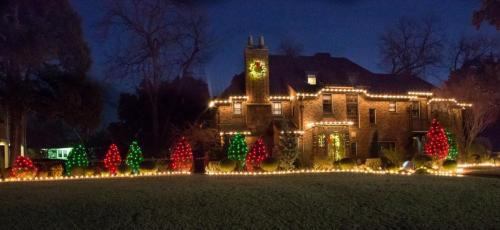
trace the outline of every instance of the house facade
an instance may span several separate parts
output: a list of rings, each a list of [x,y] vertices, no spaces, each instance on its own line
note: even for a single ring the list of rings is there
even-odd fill
[[[318,53],[312,56],[302,56],[270,55],[262,36],[255,45],[251,36],[244,51],[245,71],[233,77],[231,84],[225,89],[219,97],[210,102],[210,107],[216,110],[216,121],[220,134],[222,143],[226,143],[235,132],[244,134],[250,146],[258,137],[263,137],[269,148],[273,150],[273,155],[278,155],[280,135],[288,131],[297,135],[299,158],[302,165],[311,165],[315,156],[327,156],[335,160],[350,157],[360,159],[377,156],[382,148],[406,151],[411,148],[419,150],[424,136],[434,115],[446,116],[448,120],[460,123],[462,111],[471,105],[448,98],[438,98],[433,95],[433,85],[417,77],[373,73],[345,58],[332,57],[327,53]]]

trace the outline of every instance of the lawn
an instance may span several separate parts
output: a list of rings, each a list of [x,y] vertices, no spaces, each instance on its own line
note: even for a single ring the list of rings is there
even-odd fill
[[[500,228],[500,179],[472,177],[399,176],[335,173],[331,174],[272,176],[206,176],[202,175],[123,179],[18,183],[0,183],[0,224],[2,229],[28,228],[89,229],[111,228],[118,229],[183,228],[248,228],[257,229],[280,228],[411,228],[415,229],[434,228],[491,229]]]

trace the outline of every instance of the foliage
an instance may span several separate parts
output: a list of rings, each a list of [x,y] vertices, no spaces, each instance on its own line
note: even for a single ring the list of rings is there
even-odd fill
[[[86,168],[78,166],[76,166],[69,169],[71,170],[69,174],[69,175],[74,176],[85,176],[86,174],[86,170],[87,172]]]
[[[273,172],[277,170],[279,162],[275,159],[271,157],[268,158],[262,162],[261,167],[264,171],[269,172]]]
[[[159,166],[156,161],[152,160],[147,160],[140,163],[140,172],[143,173],[156,173],[158,170]]]
[[[497,0],[483,0],[482,3],[480,10],[474,11],[473,18],[473,24],[479,29],[480,25],[484,22],[486,21],[487,22],[493,26],[495,26],[497,30],[500,30],[500,2]]]
[[[448,140],[444,129],[437,120],[438,119],[433,119],[429,130],[426,135],[427,137],[427,141],[424,147],[425,153],[435,159],[443,159],[447,157],[449,149]]]
[[[209,162],[206,167],[205,170],[205,172],[211,173],[215,172],[219,172],[222,171],[220,165],[220,161],[209,161]]]
[[[18,156],[14,162],[14,164],[12,167],[11,172],[11,176],[13,177],[22,178],[35,177],[37,173],[37,169],[34,165],[32,161],[29,157],[19,156]]]
[[[129,167],[132,174],[138,174],[140,171],[140,165],[144,160],[143,156],[142,155],[142,151],[137,141],[133,141],[129,147],[129,148],[126,160],[126,165]]]
[[[405,155],[403,152],[399,152],[394,149],[382,148],[382,150],[381,150],[384,157],[389,160],[391,164],[397,167],[401,167],[405,159]]]
[[[193,166],[193,153],[191,147],[191,146],[185,137],[181,137],[177,143],[176,144],[170,157],[171,161],[171,166],[173,170],[182,171],[190,171]]]
[[[45,170],[39,170],[37,173],[37,177],[41,178],[45,178],[49,176],[49,171]]]
[[[442,166],[444,170],[452,171],[456,170],[457,166],[458,166],[457,161],[453,160],[450,160],[448,159],[444,161]]]
[[[297,135],[288,131],[286,129],[282,135],[281,133],[279,145],[280,149],[279,167],[284,170],[291,170],[295,168],[294,164],[297,159],[299,155],[299,153],[297,149],[298,145],[297,140]]]
[[[458,149],[455,137],[451,131],[446,130],[446,132],[449,148],[448,154],[446,158],[448,160],[456,160],[456,159],[458,155]]]
[[[79,167],[84,168],[88,167],[89,163],[87,152],[86,148],[82,145],[81,144],[77,145],[71,150],[65,163],[65,168],[67,176],[68,175],[73,175],[72,172],[72,168],[75,167]]]
[[[229,148],[228,149],[228,159],[234,160],[238,163],[238,167],[242,168],[245,164],[245,161],[248,150],[248,149],[244,136],[238,133],[231,139]]]
[[[432,164],[433,160],[429,155],[418,154],[420,155],[415,155],[413,159],[413,162],[415,166],[415,168],[432,168]]]
[[[338,160],[338,164],[340,168],[340,169],[344,170],[348,170],[352,169],[356,167],[356,161],[354,159],[350,158],[344,158],[339,161]]]
[[[382,162],[381,158],[368,158],[367,160],[366,158],[365,166],[373,170],[379,170],[382,166]]]
[[[234,171],[237,165],[237,162],[233,160],[229,159],[224,159],[220,161],[219,166],[221,171],[226,172],[230,172]]]
[[[418,175],[422,175],[429,174],[429,170],[428,172],[429,169],[424,167],[420,167],[416,169],[414,173]]]
[[[247,171],[252,171],[256,168],[260,167],[262,162],[269,156],[266,146],[262,138],[259,138],[251,147],[249,152],[246,157],[246,161],[245,164]]]
[[[108,169],[110,174],[112,175],[116,175],[117,171],[118,168],[121,163],[121,157],[118,148],[115,144],[111,144],[106,154],[104,161],[105,168]]]
[[[64,168],[62,164],[57,164],[50,167],[50,176],[53,177],[59,177],[63,176]]]
[[[313,159],[313,169],[318,170],[328,170],[333,169],[334,165],[333,162],[332,158],[331,160],[328,156],[315,156]]]
[[[131,168],[125,163],[127,162],[121,162],[123,163],[119,166],[118,170],[120,174],[130,174],[132,173]]]

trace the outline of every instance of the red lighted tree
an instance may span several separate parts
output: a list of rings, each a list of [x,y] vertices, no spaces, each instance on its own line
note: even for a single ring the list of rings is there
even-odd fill
[[[253,171],[255,167],[259,167],[264,160],[268,157],[268,153],[264,142],[262,138],[259,138],[252,146],[249,153],[247,154],[246,159],[246,163],[245,163],[247,171]]]
[[[122,161],[121,158],[118,148],[115,144],[111,144],[105,156],[104,163],[106,169],[108,169],[111,175],[116,175],[117,170]]]
[[[11,170],[11,176],[14,177],[20,178],[27,177],[32,177],[36,176],[37,170],[32,161],[29,157],[19,156],[18,156],[15,161]]]
[[[171,166],[173,170],[182,171],[190,171],[192,167],[193,161],[193,156],[192,149],[189,143],[185,137],[181,137],[177,143],[176,144],[173,151],[170,156],[171,162]]]
[[[425,153],[435,159],[445,159],[448,154],[449,146],[447,136],[444,129],[440,124],[437,119],[433,119],[429,130],[427,133],[427,141],[424,147]]]

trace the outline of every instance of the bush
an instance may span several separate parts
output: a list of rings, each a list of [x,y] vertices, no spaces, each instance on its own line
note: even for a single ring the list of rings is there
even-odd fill
[[[417,155],[413,158],[413,162],[415,166],[415,168],[432,168],[432,159],[430,156],[426,155]]]
[[[73,167],[71,170],[71,176],[85,176],[86,174],[86,169],[82,167]]]
[[[344,170],[348,170],[353,169],[356,165],[356,161],[354,159],[350,158],[344,158],[338,161],[338,166],[339,164],[340,169]]]
[[[443,163],[443,169],[450,171],[452,171],[456,170],[458,164],[457,163],[455,160],[445,160]]]
[[[158,170],[158,163],[157,165],[155,161],[148,160],[150,161],[143,161],[140,165],[140,173],[156,173]]]
[[[64,169],[62,164],[57,164],[55,165],[50,167],[49,174],[52,177],[59,177],[63,176],[63,173]]]
[[[390,162],[390,165],[393,165],[399,167],[401,166],[405,159],[405,154],[401,152],[398,152],[398,151],[385,148],[383,148],[382,151],[383,156]]]
[[[155,167],[157,168],[157,172],[168,172],[170,169],[169,165],[166,161],[162,160],[159,160],[155,161]]]
[[[205,172],[213,173],[218,172],[222,171],[221,170],[220,166],[220,162],[218,161],[210,161],[205,168]]]
[[[85,173],[86,176],[96,176],[101,175],[102,170],[101,169],[99,166],[92,166],[88,168],[87,169]]]
[[[415,174],[419,174],[421,175],[425,174],[429,174],[429,173],[427,168],[418,168],[415,172]]]
[[[38,177],[42,178],[47,177],[49,176],[49,172],[45,170],[39,170],[37,174],[37,178]]]
[[[221,160],[219,164],[220,170],[224,172],[231,172],[235,170],[237,163],[236,161],[228,159],[223,159],[225,160]]]
[[[129,174],[131,173],[131,169],[127,166],[125,162],[122,162],[118,168],[119,173],[122,174]]]
[[[379,170],[382,166],[382,162],[381,158],[368,158],[367,160],[366,158],[365,166],[373,170]]]
[[[334,165],[332,160],[326,156],[315,156],[313,160],[313,169],[318,170],[329,170],[333,169]]]
[[[262,162],[261,167],[264,171],[268,172],[272,172],[277,170],[279,163],[277,160],[271,157],[268,158]]]

